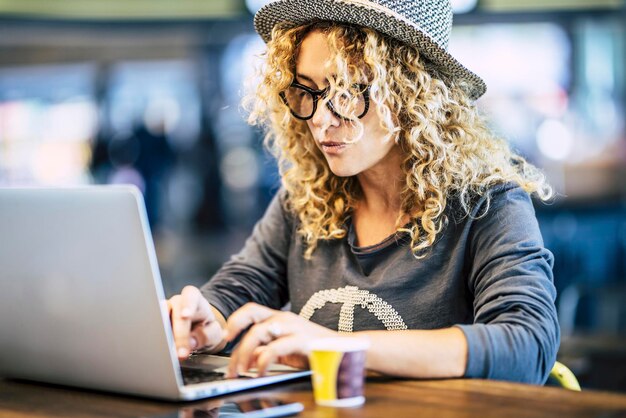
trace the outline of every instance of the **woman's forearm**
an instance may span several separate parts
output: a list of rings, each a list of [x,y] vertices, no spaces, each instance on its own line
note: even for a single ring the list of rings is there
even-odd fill
[[[366,364],[367,369],[390,375],[417,378],[433,378],[462,377],[466,371],[468,352],[467,341],[463,332],[458,328],[452,327],[447,329],[433,330],[379,331],[368,331],[358,332],[353,335],[365,337],[370,341]]]

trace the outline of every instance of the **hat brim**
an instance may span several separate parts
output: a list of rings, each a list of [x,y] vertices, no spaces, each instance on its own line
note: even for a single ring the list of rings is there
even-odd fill
[[[254,16],[254,28],[266,43],[270,41],[273,27],[279,23],[284,23],[286,27],[296,27],[316,20],[352,24],[368,27],[410,45],[417,47],[421,54],[437,68],[456,81],[467,85],[469,98],[476,99],[483,95],[486,90],[486,85],[482,79],[464,66],[416,25],[385,12],[379,8],[371,8],[363,3],[357,4],[335,0],[283,0],[270,3],[260,9]]]

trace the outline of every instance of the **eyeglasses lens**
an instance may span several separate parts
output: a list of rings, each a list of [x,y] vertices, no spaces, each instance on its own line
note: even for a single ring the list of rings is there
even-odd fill
[[[301,118],[308,118],[313,115],[314,99],[312,94],[296,86],[290,86],[285,93],[285,97],[287,104],[292,112],[297,116]]]
[[[327,104],[331,111],[343,119],[352,120],[363,117],[367,109],[367,101],[365,97],[365,90],[358,86],[354,86],[350,91],[334,95]],[[287,104],[294,115],[303,119],[307,119],[313,116],[315,104],[317,100],[325,95],[314,97],[314,95],[298,86],[294,85],[289,87],[284,94],[284,98]]]

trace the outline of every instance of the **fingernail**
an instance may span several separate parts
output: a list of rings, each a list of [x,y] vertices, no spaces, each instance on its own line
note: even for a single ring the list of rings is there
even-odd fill
[[[193,350],[197,349],[198,345],[197,339],[193,337],[191,337],[190,340],[190,346],[192,350]]]
[[[186,318],[191,316],[191,310],[188,308],[183,308],[181,311],[181,317]]]
[[[185,347],[180,347],[178,350],[178,356],[182,358],[185,357],[186,357],[190,354],[189,353],[188,349],[184,348]]]

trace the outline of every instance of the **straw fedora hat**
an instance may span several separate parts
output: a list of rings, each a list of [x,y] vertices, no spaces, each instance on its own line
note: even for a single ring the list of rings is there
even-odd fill
[[[423,56],[437,69],[455,81],[465,84],[469,96],[473,99],[479,98],[487,89],[483,80],[460,63],[447,51],[452,25],[452,12],[450,0],[275,0],[263,7],[254,15],[254,27],[265,42],[270,40],[273,27],[279,23],[283,23],[288,27],[294,27],[314,21],[331,21],[368,27],[417,48]]]

